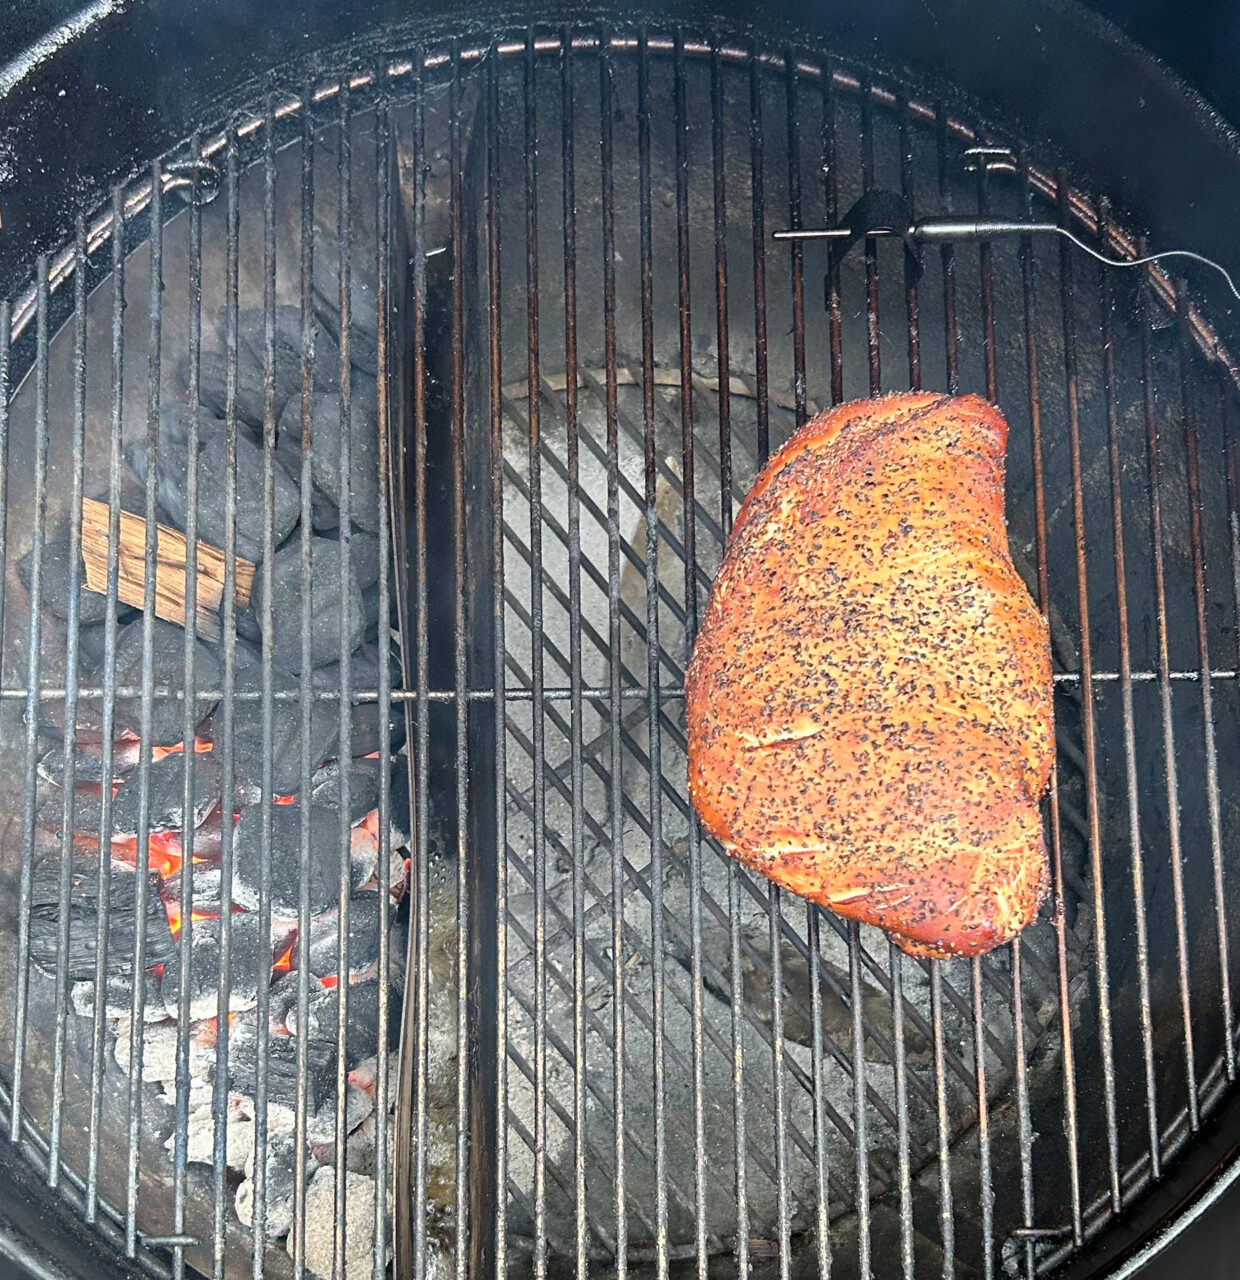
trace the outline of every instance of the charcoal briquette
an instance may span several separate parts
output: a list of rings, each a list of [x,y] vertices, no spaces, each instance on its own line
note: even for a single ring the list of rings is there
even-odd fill
[[[351,752],[356,757],[370,756],[382,749],[381,728],[383,721],[377,699],[354,702],[351,719]],[[377,693],[379,677],[379,649],[365,644],[350,656],[350,684],[355,695],[362,692]],[[395,701],[390,704],[388,720],[389,727],[388,750],[394,754],[405,740],[405,719],[402,705]],[[338,660],[315,669],[315,684],[325,689],[337,690],[341,688],[340,665]],[[390,652],[390,676],[392,689],[400,688],[399,654]]]
[[[349,985],[346,1006],[346,1062],[353,1065],[377,1054],[379,1042],[378,1029],[378,984],[373,980]],[[338,1039],[339,987],[325,988],[313,981],[307,1011],[307,1024],[310,1044],[325,1040],[335,1045]],[[286,1014],[286,1027],[295,1039],[300,1033],[295,1001]],[[389,1037],[394,1040],[397,1033],[399,1021],[394,1002],[389,1001]]]
[[[74,777],[75,785],[93,784],[97,786],[102,782],[103,762],[99,746],[92,743],[90,749],[76,744],[73,751]],[[58,785],[64,785],[66,770],[66,744],[59,742],[51,746],[39,759],[38,770],[41,777]],[[113,783],[123,782],[138,761],[138,743],[129,741],[121,741],[114,744],[110,772]]]
[[[340,883],[340,819],[337,809],[322,804],[273,806],[270,845],[263,844],[263,806],[255,805],[243,810],[234,832],[234,900],[249,911],[257,910],[263,859],[270,859],[271,905],[273,916],[297,917],[300,897],[302,813],[308,815],[309,857],[306,868],[311,916],[326,912],[337,900]]]
[[[379,792],[378,760],[353,759],[348,769],[350,823],[355,824],[378,806]],[[341,764],[338,759],[329,762],[318,769],[312,778],[310,796],[312,801],[340,807]]]
[[[184,714],[182,698],[176,695],[184,692],[186,681],[184,658],[185,632],[181,627],[154,618],[152,660],[148,673],[143,662],[143,618],[125,625],[118,638],[116,657],[116,685],[140,689],[146,683],[171,690],[169,694],[157,694],[152,701],[151,733],[153,744],[172,745],[183,740]],[[219,690],[221,671],[214,649],[198,639],[195,652],[195,690]],[[137,734],[141,729],[141,696],[117,697],[115,712],[116,727]],[[200,724],[215,706],[214,702],[197,697],[195,723]]]
[[[297,794],[301,785],[301,751],[302,707],[299,677],[277,667],[272,667],[273,692],[298,696],[272,699],[272,784],[276,795]],[[262,699],[239,699],[234,702],[234,760],[236,769],[250,787],[261,787],[264,756]],[[312,694],[310,706],[310,769],[314,770],[335,752],[338,737],[339,711],[337,703],[315,699]],[[261,653],[239,645],[235,688],[239,691],[262,693]]]
[[[311,540],[310,609],[311,613],[310,658],[312,667],[338,660],[343,647],[355,649],[365,633],[362,600],[351,565],[342,563],[340,543],[317,537]],[[276,554],[272,563],[272,612],[269,620],[266,608],[266,575],[255,577],[254,607],[262,627],[271,626],[275,661],[290,672],[300,672],[302,657],[301,626],[302,607],[301,547],[297,538]],[[345,606],[343,632],[341,614],[342,600]]]
[[[296,1105],[299,1072],[298,1045],[295,1038],[266,1031],[266,1079],[268,1101],[291,1107]],[[228,1075],[230,1088],[235,1092],[254,1095],[260,1031],[252,1021],[238,1018],[229,1029]],[[317,1111],[333,1089],[336,1058],[334,1041],[312,1041],[307,1041],[307,1086],[310,1105]]]
[[[148,831],[180,830],[186,826],[184,808],[184,781],[185,759],[183,753],[174,753],[153,762],[146,771],[148,782]],[[217,805],[220,792],[220,771],[214,752],[195,754],[193,760],[193,797],[192,826],[197,829]],[[131,774],[116,792],[113,803],[113,831],[120,834],[137,834],[139,821],[141,774],[140,770]]]
[[[236,552],[241,557],[255,563],[262,557],[266,516],[264,489],[264,449],[247,435],[239,432],[236,439],[235,512]],[[203,441],[198,457],[198,538],[222,550],[225,546],[226,531],[228,462],[226,433],[216,430]],[[158,460],[160,503],[170,523],[183,531],[188,523],[187,476],[187,452],[183,447],[178,453]],[[273,458],[273,483],[272,528],[275,546],[280,544],[300,518],[299,486],[278,458]]]
[[[70,601],[70,577],[74,554],[68,536],[58,536],[46,540],[42,550],[40,605],[58,618],[68,620]],[[107,596],[86,589],[85,570],[79,546],[76,550],[78,565],[79,626],[85,627],[103,622],[107,615]],[[34,547],[17,562],[18,577],[29,590],[32,582]],[[124,618],[134,612],[123,604],[118,603],[118,616]]]
[[[269,970],[275,958],[287,948],[291,933],[286,925],[275,925],[268,941],[263,941],[257,916],[247,912],[233,912],[230,918],[228,1007],[231,1013],[253,1009],[257,1000],[258,976],[261,965]],[[223,918],[193,919],[189,925],[191,953],[189,969],[190,1016],[192,1021],[217,1016]],[[164,1002],[171,1010],[179,1007],[181,965],[178,952],[164,966],[162,989]]]
[[[377,393],[374,379],[355,377],[351,384],[348,423],[350,448],[349,473],[350,519],[359,528],[375,533],[385,515],[380,502]],[[339,507],[341,503],[341,406],[339,396],[333,392],[314,392],[311,397],[311,469],[315,488]],[[299,397],[286,406],[280,424],[281,438],[295,438],[300,453],[301,431],[301,405]]]
[[[379,955],[378,895],[372,892],[352,894],[349,905],[349,919],[347,961],[350,979],[372,971]],[[308,967],[315,977],[339,977],[339,917],[337,915],[315,924],[311,931]]]
[[[69,889],[69,941],[66,956],[70,981],[94,978],[100,899],[97,867],[73,867]],[[56,972],[61,917],[59,894],[60,868],[56,859],[43,859],[33,870],[30,915],[30,955],[35,964],[51,975]],[[133,971],[137,925],[138,893],[137,874],[114,867],[108,879],[108,915],[106,973],[128,975]],[[144,964],[149,968],[168,961],[175,953],[175,944],[160,894],[160,878],[154,873],[149,877],[147,890]]]

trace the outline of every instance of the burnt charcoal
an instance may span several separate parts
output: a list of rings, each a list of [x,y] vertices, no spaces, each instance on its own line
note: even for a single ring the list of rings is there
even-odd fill
[[[100,745],[91,744],[89,749],[77,743],[73,753],[75,785],[91,784],[98,785],[102,782],[103,764]],[[114,783],[122,783],[137,763],[139,743],[131,740],[121,740],[114,743],[110,773]],[[65,743],[53,744],[41,757],[37,767],[41,777],[58,785],[63,785],[66,769]]]
[[[370,980],[349,986],[346,1004],[346,1062],[355,1064],[375,1055],[378,1050],[378,983]],[[337,1044],[339,1011],[339,988],[325,988],[316,983],[312,983],[306,1023],[310,1042],[328,1041]],[[300,1035],[295,1001],[286,1015],[286,1027],[293,1037]],[[393,1001],[389,1002],[389,1034],[395,1037],[396,1031],[391,1029],[400,1021]]]
[[[354,649],[364,636],[363,604],[351,565],[342,565],[340,543],[316,537],[310,543],[311,561],[311,666],[338,660],[343,646]],[[290,672],[300,672],[302,656],[301,625],[301,548],[296,539],[276,554],[272,564],[272,643],[276,662]],[[255,579],[254,606],[261,623],[266,626],[266,576],[260,573]],[[345,629],[340,628],[342,598],[345,605]]]
[[[265,1234],[269,1240],[278,1240],[288,1234],[293,1224],[296,1145],[293,1136],[286,1134],[276,1134],[269,1137],[265,1154]],[[246,1166],[246,1176],[237,1189],[235,1204],[238,1217],[245,1226],[253,1229],[255,1157],[252,1152]],[[307,1181],[315,1168],[313,1161],[307,1161]]]
[[[377,807],[379,798],[379,782],[378,761],[353,759],[348,770],[350,822],[355,824]],[[334,760],[319,768],[312,778],[310,796],[312,801],[339,807],[340,799],[341,766],[339,760]]]
[[[272,698],[272,740],[273,788],[277,795],[297,794],[301,785],[301,750],[302,704],[299,698],[285,699]],[[237,770],[253,788],[261,785],[263,761],[263,705],[261,699],[234,701],[234,761]],[[315,769],[333,754],[336,748],[339,722],[338,704],[312,699],[310,717],[311,770]],[[262,692],[261,656],[247,646],[239,646],[235,687],[239,691]],[[300,689],[299,677],[274,666],[272,672],[273,692],[296,694]]]
[[[98,787],[81,787],[74,790],[72,819],[74,832],[80,835],[98,835],[102,819],[102,799]],[[65,800],[63,788],[51,788],[41,799],[37,809],[37,825],[58,835],[62,828]]]
[[[155,618],[153,622],[153,647],[149,681],[155,687],[167,687],[175,692],[171,695],[158,695],[153,699],[151,731],[153,744],[171,745],[183,740],[183,701],[174,694],[185,689],[184,649],[186,632],[173,624]],[[141,688],[148,678],[143,661],[143,619],[139,618],[124,627],[118,638],[116,658],[116,683],[118,687]],[[200,639],[196,644],[195,671],[195,690],[219,689],[221,672],[214,650]],[[141,697],[117,697],[115,715],[117,728],[139,733],[141,728]],[[201,723],[214,707],[214,703],[198,698],[195,723]]]
[[[273,806],[270,849],[264,849],[262,834],[263,815],[261,806],[255,805],[244,809],[235,829],[233,894],[235,902],[250,911],[257,909],[264,854],[270,857],[272,915],[289,918],[298,916],[300,888],[302,805]],[[310,914],[318,915],[328,910],[337,900],[340,883],[339,842],[339,815],[335,808],[313,803],[309,807],[309,853],[308,872]]]
[[[73,556],[69,536],[51,537],[45,541],[42,552],[40,595],[41,606],[58,618],[68,619],[70,600],[70,578]],[[85,571],[79,547],[76,552],[78,562],[79,602],[79,625],[84,627],[103,622],[107,615],[107,596],[87,590],[85,583]],[[17,564],[18,575],[23,584],[30,589],[32,579],[34,552],[33,547]],[[118,617],[124,618],[134,612],[122,603],[118,603]]]
[[[152,763],[148,769],[148,831],[181,830],[184,826],[184,757],[182,753],[174,753]],[[191,824],[197,829],[217,805],[220,792],[219,767],[213,752],[195,754],[193,773],[194,801]],[[130,775],[115,794],[113,809],[113,828],[116,833],[136,834],[138,830],[141,774],[137,772]]]
[[[355,378],[351,386],[349,413],[350,449],[349,476],[350,516],[352,523],[361,529],[375,533],[384,514],[381,507],[378,468],[378,414],[376,385],[372,379]],[[314,392],[310,401],[312,438],[311,469],[315,488],[339,507],[341,503],[340,437],[341,411],[339,395],[329,392]],[[300,454],[301,430],[301,406],[298,400],[286,407],[280,426],[281,438],[292,438]]]
[[[108,976],[105,986],[105,1015],[111,1018],[131,1018],[133,985],[128,974],[113,974]],[[170,1016],[162,997],[162,974],[148,971],[145,976],[144,1022],[159,1022]],[[71,1005],[78,1016],[94,1019],[95,983],[88,979],[75,982],[70,989]]]
[[[298,1043],[293,1037],[267,1032],[266,1084],[268,1101],[291,1107],[296,1105],[298,1075]],[[252,1096],[255,1090],[259,1032],[252,1020],[238,1018],[229,1031],[228,1071],[230,1087],[233,1091]],[[317,1110],[332,1093],[336,1060],[335,1042],[309,1040],[307,1044],[307,1087],[311,1105]],[[214,1067],[209,1074],[214,1079]]]
[[[257,999],[258,973],[261,965],[269,966],[286,948],[291,936],[287,927],[273,927],[270,941],[263,943],[257,916],[243,912],[231,914],[228,1009],[233,1013],[253,1009]],[[192,1021],[217,1016],[220,973],[222,918],[193,919],[191,926],[190,995],[190,1016]],[[162,990],[165,1005],[173,1009],[178,1007],[181,967],[178,953],[173,955],[164,966]]]
[[[381,618],[381,604],[379,587],[376,582],[362,592],[362,614],[365,632],[365,637],[371,644],[378,640],[378,630]]]
[[[320,1149],[325,1147],[334,1148],[337,1126],[337,1109],[336,1100],[334,1096],[328,1098],[315,1114],[310,1117],[307,1127],[307,1139],[313,1148]],[[370,1094],[350,1082],[346,1085],[345,1130],[346,1136],[361,1126],[374,1113],[375,1101]],[[334,1159],[334,1154],[319,1149],[320,1156]]]
[[[352,895],[349,906],[348,950],[347,959],[349,976],[354,979],[368,974],[377,962],[379,953],[378,906],[378,895],[371,891]],[[318,978],[339,977],[339,944],[338,916],[329,921],[316,924],[310,940],[308,968]]]
[[[236,608],[235,617],[235,628],[238,636],[249,643],[257,645],[261,643],[262,631],[251,600],[244,605]]]
[[[247,435],[239,432],[236,438],[235,526],[237,555],[254,563],[262,556],[265,521],[264,494],[264,449]],[[228,456],[226,434],[221,423],[202,440],[198,457],[198,536],[204,543],[223,549],[226,537]],[[161,446],[157,462],[159,504],[168,522],[184,531],[188,521],[187,475],[189,453],[185,444],[169,447]],[[300,513],[298,485],[278,459],[274,459],[272,523],[275,545],[279,544],[296,524]],[[136,443],[127,448],[127,458],[139,483],[146,484],[146,444]]]
[[[97,868],[74,869],[70,879],[69,914],[68,977],[73,981],[94,978],[99,901]],[[57,860],[44,859],[33,870],[30,914],[30,955],[35,964],[50,974],[55,974],[60,930],[59,878],[60,870]],[[111,974],[132,973],[137,921],[137,876],[131,872],[114,869],[110,879],[106,971]],[[150,875],[145,914],[145,963],[149,968],[168,961],[175,953],[175,945],[159,891],[159,876]]]

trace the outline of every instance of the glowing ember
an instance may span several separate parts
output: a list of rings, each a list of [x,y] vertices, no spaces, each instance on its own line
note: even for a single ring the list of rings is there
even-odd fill
[[[170,929],[174,937],[178,936],[181,929],[182,915],[179,902],[175,900],[165,900],[165,909],[168,916]],[[191,914],[191,921],[203,920],[220,918],[218,912],[194,910]]]
[[[339,980],[338,975],[328,975],[320,978],[321,985],[325,988],[332,989],[338,986]]]
[[[170,755],[183,753],[184,742],[178,742],[174,745],[166,746],[153,746],[151,753],[152,762],[160,760]],[[213,743],[209,740],[196,736],[194,746],[194,753],[199,754],[213,751]]]
[[[291,970],[293,966],[293,953],[296,940],[296,934],[289,943],[285,951],[276,960],[273,965],[273,972],[286,972]]]

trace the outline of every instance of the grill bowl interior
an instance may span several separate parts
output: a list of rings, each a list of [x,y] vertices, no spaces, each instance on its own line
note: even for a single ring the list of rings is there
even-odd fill
[[[892,245],[849,258],[824,310],[820,260],[768,242],[776,226],[832,220],[869,184],[905,189],[918,207],[1056,217],[1130,250],[1118,213],[970,105],[858,62],[686,28],[648,27],[645,34],[572,27],[517,31],[494,47],[428,43],[349,83],[319,77],[314,120],[332,188],[342,110],[348,113],[354,276],[386,276],[379,183],[405,190],[389,229],[422,268],[386,279],[415,305],[392,325],[395,372],[410,395],[410,586],[426,583],[427,659],[412,672],[415,797],[424,820],[414,859],[426,932],[414,1013],[427,1028],[425,1178],[434,1209],[415,1223],[434,1254],[459,1238],[445,1204],[471,1203],[475,1240],[488,1241],[498,1185],[506,1218],[495,1242],[519,1271],[541,1255],[607,1268],[620,1244],[633,1268],[705,1257],[724,1269],[737,1250],[737,1166],[746,1181],[741,1234],[755,1268],[819,1265],[826,1220],[837,1275],[911,1255],[916,1273],[938,1274],[945,1245],[961,1273],[1051,1266],[1108,1226],[1114,1206],[1141,1205],[1153,1146],[1167,1173],[1234,1073],[1226,960],[1230,890],[1236,667],[1234,385],[1205,316],[1173,280],[1108,272],[1044,242],[930,254],[913,288]],[[903,962],[881,938],[776,898],[697,839],[684,802],[680,675],[730,518],[762,459],[816,406],[915,384],[991,394],[1010,419],[1008,514],[1014,557],[1052,618],[1060,731],[1059,785],[1051,812],[1064,910],[978,965]],[[10,570],[64,502],[72,466],[72,342],[72,274],[61,270],[44,296],[15,294],[6,522]],[[252,131],[240,117],[212,161],[236,148],[241,304],[262,306],[262,146],[268,126],[277,150],[277,302],[297,301],[303,102],[270,96]],[[470,1002],[432,954],[468,955],[489,922],[473,876],[499,883],[502,1057],[474,1056],[466,1095],[431,1066],[470,1044]],[[150,225],[139,185],[125,214],[124,420],[146,430]],[[90,468],[105,456],[111,387],[112,241],[88,223],[87,389]],[[166,395],[183,394],[172,354],[189,336],[190,217],[164,193],[161,359]],[[161,1142],[144,1138],[141,1192],[126,1203],[127,1152],[119,1146],[109,1199],[125,1229],[174,1236]],[[29,611],[18,584],[5,611],[5,737],[24,743]],[[36,1135],[46,1135],[55,1026],[28,1014],[23,1100]],[[228,189],[203,208],[203,315],[225,300]],[[187,1261],[210,1271],[210,1181],[189,1198]],[[497,1114],[492,1084],[504,1090],[506,1127],[455,1166],[452,1131]],[[1016,171],[968,172],[961,154],[978,143],[1011,148]],[[4,863],[16,876],[35,851],[19,817],[5,836]],[[54,690],[65,636],[44,628],[39,684]],[[33,497],[42,420],[51,480],[42,524]],[[70,1069],[90,1066],[90,1036],[69,1017]],[[20,748],[5,755],[17,815],[25,762]],[[416,470],[422,422],[427,477],[419,532]],[[28,1010],[56,1007],[45,981],[34,975]],[[420,307],[424,359],[405,359]],[[70,1186],[85,1152],[63,1137]],[[486,664],[499,615],[503,662]],[[48,406],[36,404],[40,361],[48,371]],[[113,1105],[123,1114],[132,1095],[122,1073]],[[454,507],[457,469],[472,505]],[[457,614],[456,555],[468,587]],[[225,1252],[249,1247],[235,1222]],[[462,924],[458,882],[475,912]]]

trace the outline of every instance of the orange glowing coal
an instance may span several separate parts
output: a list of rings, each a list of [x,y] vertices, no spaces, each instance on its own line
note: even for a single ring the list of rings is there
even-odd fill
[[[171,932],[174,937],[178,936],[182,926],[182,915],[179,902],[173,901],[165,901],[165,908],[168,918]],[[193,921],[219,918],[219,913],[214,912],[194,910],[190,914]]]
[[[170,755],[183,753],[184,742],[178,742],[174,745],[164,746],[157,745],[152,747],[151,756],[152,762],[158,761]],[[196,736],[194,744],[194,754],[211,752],[214,744],[209,740]]]
[[[275,961],[273,965],[273,972],[277,973],[291,971],[293,964],[293,953],[296,940],[295,934],[284,952]]]
[[[321,985],[327,989],[332,989],[338,986],[339,980],[338,975],[328,975],[320,978]]]

